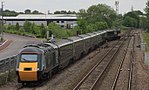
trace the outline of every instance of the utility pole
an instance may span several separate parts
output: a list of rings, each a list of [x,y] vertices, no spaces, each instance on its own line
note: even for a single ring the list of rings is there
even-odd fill
[[[3,10],[4,2],[1,2],[1,33],[0,34],[2,35],[0,37],[2,38],[0,38],[2,42],[3,38],[3,34],[4,28],[3,15]]]

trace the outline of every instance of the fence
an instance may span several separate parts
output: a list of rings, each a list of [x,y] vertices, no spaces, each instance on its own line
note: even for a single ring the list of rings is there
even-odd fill
[[[14,79],[16,76],[15,70],[16,66],[17,55],[16,55],[3,59],[0,60],[0,85],[2,85],[8,82],[9,81],[14,80]]]

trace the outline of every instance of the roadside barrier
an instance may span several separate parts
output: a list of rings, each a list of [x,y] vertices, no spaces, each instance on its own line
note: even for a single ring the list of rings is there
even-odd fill
[[[9,58],[0,59],[0,85],[6,84],[9,80],[10,81],[14,80],[15,76],[16,78],[15,68],[16,70],[16,65],[17,55],[13,55],[15,56],[7,57]]]

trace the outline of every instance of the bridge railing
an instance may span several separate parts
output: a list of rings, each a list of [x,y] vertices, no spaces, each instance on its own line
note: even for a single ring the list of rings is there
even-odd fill
[[[16,76],[15,72],[16,66],[17,55],[13,55],[15,56],[7,57],[9,58],[0,59],[0,85],[2,85],[8,82],[9,81],[14,80],[14,79]]]

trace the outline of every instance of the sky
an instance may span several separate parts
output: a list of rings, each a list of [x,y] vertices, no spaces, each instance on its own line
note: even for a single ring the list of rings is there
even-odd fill
[[[131,10],[132,5],[133,7],[133,9],[136,10],[142,10],[140,11],[144,12],[144,9],[146,5],[147,0],[0,0],[0,2],[4,1],[4,9],[6,9],[18,11],[22,11],[22,12],[27,9],[33,10],[37,10],[42,12],[43,13],[48,13],[48,9],[52,14],[55,11],[60,10],[64,10],[79,11],[81,9],[86,9],[90,6],[92,5],[96,5],[100,3],[109,5],[110,6],[114,9],[115,9],[115,1],[119,1],[119,13],[123,14],[126,13]]]

